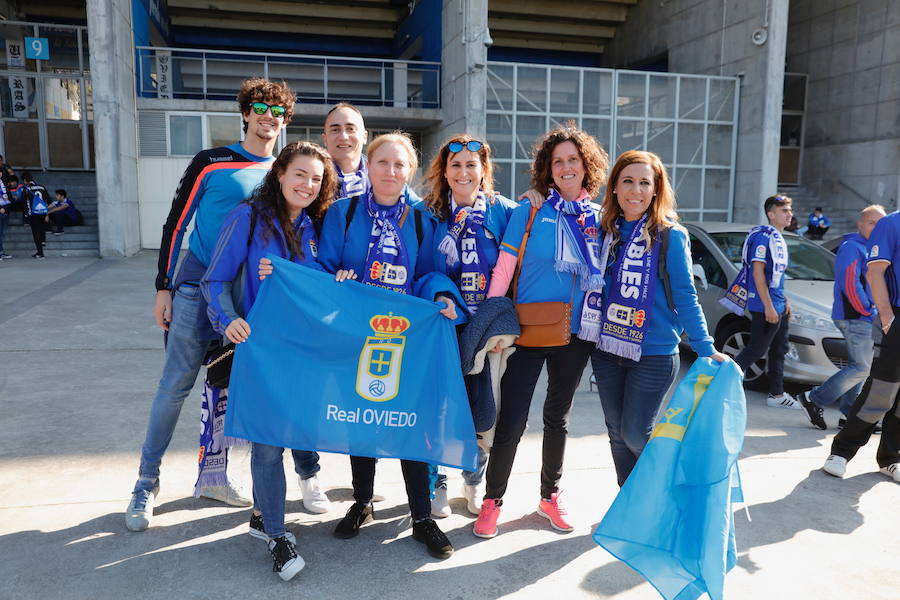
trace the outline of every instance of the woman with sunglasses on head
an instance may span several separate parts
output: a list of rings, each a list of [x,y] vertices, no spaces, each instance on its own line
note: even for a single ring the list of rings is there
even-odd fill
[[[722,362],[727,358],[715,349],[694,287],[687,231],[678,224],[675,199],[665,168],[656,154],[640,151],[629,151],[620,155],[612,169],[602,204],[602,218],[604,281],[599,304],[600,327],[584,337],[598,344],[591,357],[607,428],[619,486],[623,485],[650,437],[657,412],[678,371],[679,363],[678,346],[682,331],[687,330],[690,345],[698,355]]]
[[[511,212],[518,205],[493,191],[493,167],[489,145],[466,134],[454,136],[444,143],[428,169],[426,181],[429,190],[424,203],[437,220],[434,239],[436,244],[434,261],[436,269],[447,274],[459,288],[465,302],[464,312],[471,316],[486,297],[492,270],[497,261],[500,246]],[[487,457],[486,452],[479,446],[479,464],[475,472],[463,471],[463,492],[469,511],[476,516],[480,511],[483,491],[482,485]],[[435,482],[432,515],[440,518],[450,516],[446,478],[442,467],[431,466],[431,479]],[[466,375],[466,386],[471,395],[477,387],[473,375]]]
[[[538,513],[547,518],[554,529],[565,532],[573,531],[559,497],[568,421],[573,398],[594,345],[575,337],[583,327],[582,308],[587,291],[598,287],[602,279],[597,246],[597,226],[596,208],[591,201],[605,181],[607,155],[592,137],[570,123],[547,132],[534,146],[531,187],[548,199],[539,210],[525,203],[514,210],[502,241],[500,255],[492,275],[489,297],[505,295],[512,283],[518,311],[524,305],[536,303],[569,304],[571,317],[562,312],[562,340],[551,346],[524,346],[525,327],[508,362],[501,384],[502,403],[486,473],[486,491],[481,511],[474,527],[475,536],[490,538],[497,534],[497,522],[519,441],[526,427],[528,413],[536,384],[546,362],[549,382],[543,408],[543,446]]]
[[[327,214],[322,227],[319,263],[339,281],[359,278],[362,283],[441,302],[445,305],[440,314],[453,321],[457,318],[455,306],[462,303],[452,282],[445,276],[434,272],[432,251],[435,221],[421,209],[410,205],[410,192],[407,185],[418,167],[417,153],[408,135],[396,132],[379,136],[368,145],[367,154],[370,186],[362,195],[337,201]],[[430,516],[429,468],[427,463],[402,459],[401,463],[413,524],[413,539],[425,544],[430,554],[438,558],[448,558],[453,552],[453,547]],[[355,502],[335,528],[334,536],[345,539],[355,537],[361,526],[374,519],[372,502],[376,459],[371,457],[350,456]],[[273,271],[272,264],[261,263],[259,273],[262,278]],[[383,268],[371,268],[377,261]]]
[[[317,238],[312,221],[321,218],[332,203],[337,180],[331,157],[318,145],[305,142],[295,142],[283,148],[266,177],[250,198],[232,211],[224,221],[211,262],[201,282],[201,289],[208,303],[208,316],[214,328],[233,343],[243,343],[253,332],[244,317],[250,311],[259,290],[260,281],[256,274],[259,259],[269,252],[293,262],[321,269],[316,262]],[[252,442],[251,469],[253,479],[254,507],[250,522],[250,535],[266,540],[274,561],[274,569],[286,582],[304,567],[303,559],[296,553],[296,538],[284,528],[286,486],[281,447]],[[305,460],[303,452],[291,450],[297,466]],[[240,298],[236,306],[234,298]]]

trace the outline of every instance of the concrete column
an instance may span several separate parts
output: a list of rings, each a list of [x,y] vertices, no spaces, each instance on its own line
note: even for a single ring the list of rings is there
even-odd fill
[[[488,0],[452,0],[443,2],[442,15],[443,29],[441,91],[443,120],[441,126],[423,135],[423,154],[427,157],[433,156],[439,143],[449,135],[465,132],[477,137],[485,137],[486,123],[487,48],[490,43],[488,28]]]
[[[98,199],[99,243],[101,256],[124,257],[137,252],[141,247],[137,187],[136,104],[135,98],[134,49],[132,29],[132,3],[128,0],[87,0],[88,28],[93,91],[96,171]]]

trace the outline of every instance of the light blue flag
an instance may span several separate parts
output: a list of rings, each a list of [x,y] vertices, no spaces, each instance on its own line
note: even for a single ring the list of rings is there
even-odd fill
[[[708,358],[698,358],[680,383],[632,472],[594,533],[595,541],[646,578],[666,600],[694,600],[706,592],[711,600],[723,600],[725,574],[735,565],[736,557],[732,503],[743,501],[737,462],[743,443],[746,420],[746,407],[740,370],[731,359],[720,365]]]
[[[472,470],[477,466],[477,445],[470,408],[459,364],[459,353],[453,324],[438,312],[443,305],[351,281],[336,283],[333,276],[274,257],[275,271],[263,284],[247,319],[252,331],[247,341],[237,346],[229,387],[229,402],[225,426],[226,435],[280,447],[337,452],[363,456],[417,460]]]

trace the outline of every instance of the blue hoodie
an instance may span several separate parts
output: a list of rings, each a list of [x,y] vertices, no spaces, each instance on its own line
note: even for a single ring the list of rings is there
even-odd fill
[[[270,230],[261,214],[257,216],[252,238],[249,242],[252,207],[246,203],[241,203],[226,216],[208,267],[201,281],[201,289],[208,304],[207,314],[214,329],[221,335],[234,319],[245,316],[253,305],[261,284],[257,273],[260,258],[270,254],[318,269],[323,270],[316,262],[317,240],[312,224],[299,230],[303,214],[294,221],[295,231],[299,231],[303,257],[291,256],[286,243],[284,233],[277,219],[273,219],[275,233]]]
[[[652,312],[649,319],[649,326],[642,347],[642,355],[670,355],[676,353],[682,331],[687,330],[690,347],[700,356],[711,356],[715,351],[712,338],[709,334],[704,314],[699,304],[693,278],[687,232],[679,226],[670,228],[668,250],[666,257],[666,272],[670,283],[675,312],[669,308],[662,279],[657,272]],[[629,239],[637,221],[630,222],[620,218],[617,222],[621,241]],[[612,269],[607,269],[602,297],[605,305],[612,280]]]

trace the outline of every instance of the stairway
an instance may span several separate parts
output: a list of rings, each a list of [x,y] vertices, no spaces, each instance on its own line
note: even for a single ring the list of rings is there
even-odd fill
[[[793,201],[793,211],[801,228],[807,225],[809,215],[813,212],[814,208],[820,206],[824,209],[824,213],[833,223],[825,236],[825,241],[856,230],[856,216],[859,209],[845,210],[837,206],[829,206],[828,202],[822,200],[815,194],[802,186],[781,192],[791,197]]]
[[[84,217],[84,226],[67,227],[62,235],[53,235],[48,227],[44,252],[46,256],[99,256],[99,250],[96,177],[94,172],[76,171],[32,171],[35,181],[47,188],[51,196],[51,200],[55,199],[55,189],[66,189],[69,197]],[[23,214],[17,211],[10,216],[10,224],[5,236],[4,245],[5,252],[17,258],[30,258],[35,250],[29,225],[21,226]],[[22,173],[17,172],[20,178]]]

